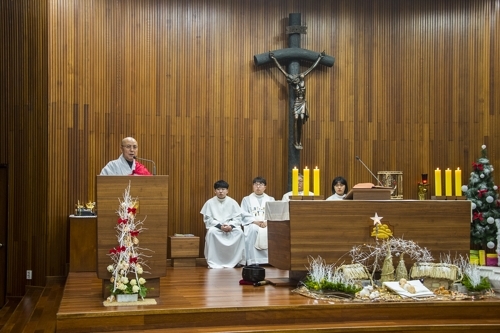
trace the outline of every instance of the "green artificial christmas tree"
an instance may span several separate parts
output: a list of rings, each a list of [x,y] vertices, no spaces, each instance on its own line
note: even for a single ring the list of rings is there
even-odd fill
[[[481,157],[472,165],[473,169],[470,176],[468,186],[465,185],[461,188],[465,195],[472,203],[472,214],[473,212],[471,227],[471,246],[477,249],[494,249],[497,238],[497,226],[500,222],[500,202],[498,199],[498,188],[494,183],[492,174],[494,169],[487,157],[486,146],[482,145]]]

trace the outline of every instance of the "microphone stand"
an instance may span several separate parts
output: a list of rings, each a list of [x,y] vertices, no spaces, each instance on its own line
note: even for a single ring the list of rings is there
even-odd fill
[[[153,165],[153,173],[151,174],[156,175],[156,165],[154,161],[152,160],[147,159],[143,158],[139,158],[136,156],[134,156],[134,159],[147,161],[152,163]]]
[[[384,186],[381,182],[373,173],[363,162],[359,157],[360,156],[356,156],[356,158],[369,172],[377,181],[377,182],[380,186],[384,187]]]

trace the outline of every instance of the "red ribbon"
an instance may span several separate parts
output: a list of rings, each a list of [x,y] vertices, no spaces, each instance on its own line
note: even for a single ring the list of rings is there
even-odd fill
[[[131,257],[129,260],[130,263],[137,263],[137,259],[138,261],[137,257]]]
[[[478,220],[482,221],[483,220],[483,216],[481,212],[474,212],[473,219],[474,220],[480,219]]]
[[[130,235],[133,237],[135,237],[139,235],[139,231],[135,230],[134,230],[130,232]]]
[[[475,171],[480,170],[478,171],[483,171],[484,167],[483,164],[479,163],[473,163],[472,165]]]
[[[489,191],[486,189],[480,189],[482,190],[478,190],[478,197],[481,198],[483,198],[481,197]]]
[[[136,212],[136,208],[130,207],[127,209],[128,214],[129,213],[135,214]]]
[[[126,224],[128,220],[129,219],[123,219],[119,218],[117,222],[119,223],[117,224]]]

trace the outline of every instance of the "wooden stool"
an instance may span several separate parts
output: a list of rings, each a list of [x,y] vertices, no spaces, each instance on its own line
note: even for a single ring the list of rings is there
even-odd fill
[[[199,246],[200,242],[199,237],[195,236],[169,236],[169,246],[168,251],[172,260],[172,267],[192,267],[196,266],[196,259],[199,255]]]

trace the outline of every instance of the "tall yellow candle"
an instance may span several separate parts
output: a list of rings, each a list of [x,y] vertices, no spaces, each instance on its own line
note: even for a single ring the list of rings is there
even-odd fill
[[[319,196],[320,194],[320,171],[317,166],[316,166],[314,170],[313,169],[314,185],[314,194],[315,196]]]
[[[455,170],[455,195],[458,196],[462,196],[462,188],[461,190],[462,185],[461,172],[460,168],[457,168],[457,170]]]
[[[453,195],[452,190],[452,173],[450,169],[448,167],[446,171],[445,169],[445,180],[446,192],[445,190],[446,196],[451,196]]]
[[[297,196],[298,194],[298,171],[297,167],[294,167],[292,170],[292,194],[293,196]]]
[[[437,196],[441,196],[442,194],[442,187],[441,181],[442,183],[441,176],[441,171],[438,167],[435,171],[435,195]]]
[[[310,181],[310,171],[307,166],[306,166],[304,170],[303,171],[303,195],[307,196],[309,195]]]

